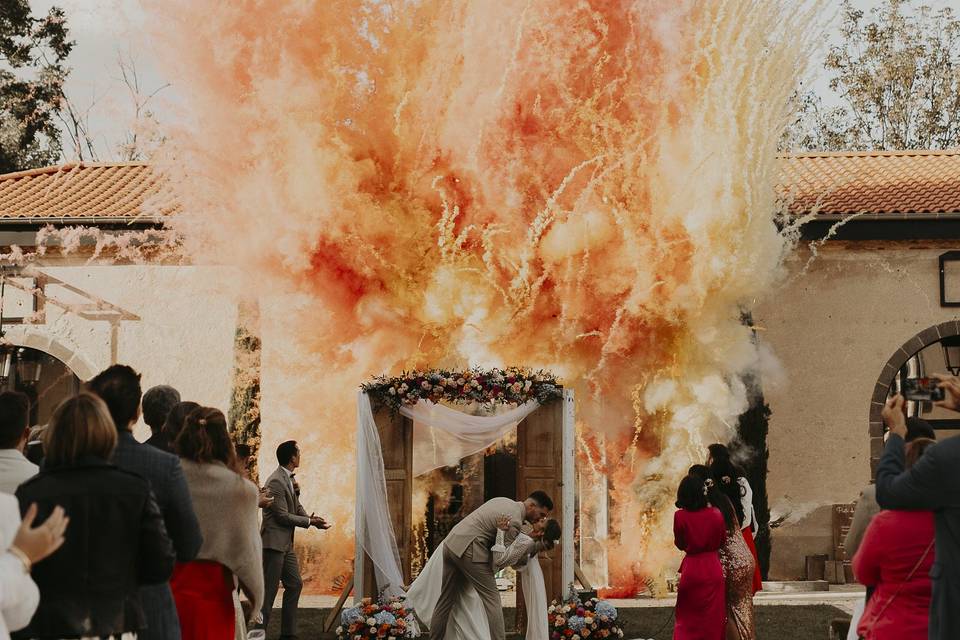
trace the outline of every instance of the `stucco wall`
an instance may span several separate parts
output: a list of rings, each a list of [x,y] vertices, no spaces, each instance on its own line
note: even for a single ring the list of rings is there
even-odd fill
[[[957,318],[957,310],[939,307],[939,254],[958,248],[958,243],[859,243],[831,242],[819,248],[819,254],[803,272],[810,256],[807,250],[798,251],[788,260],[789,274],[786,285],[754,312],[761,340],[771,347],[782,364],[784,381],[776,386],[764,385],[772,413],[770,422],[768,495],[774,514],[790,514],[786,524],[774,531],[771,579],[790,579],[802,576],[804,555],[832,552],[831,504],[853,502],[870,477],[869,405],[879,376],[887,360],[905,342],[924,329]]]
[[[144,390],[156,384],[169,384],[178,389],[184,398],[227,411],[231,389],[234,333],[236,326],[236,304],[223,292],[222,283],[229,279],[229,271],[216,267],[111,265],[107,266],[39,266],[40,271],[77,289],[82,293],[54,284],[48,286],[46,295],[67,304],[72,309],[64,310],[48,299],[43,323],[7,326],[7,338],[13,343],[41,349],[65,361],[82,380],[111,364],[114,354],[117,362],[130,365],[140,372]],[[113,333],[109,320],[83,318],[82,308],[95,312],[88,306],[101,300],[138,318],[121,321]],[[142,422],[135,432],[141,440],[149,434]]]

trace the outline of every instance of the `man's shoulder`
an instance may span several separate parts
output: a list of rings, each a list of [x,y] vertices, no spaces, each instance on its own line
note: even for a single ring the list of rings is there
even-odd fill
[[[169,473],[180,467],[179,458],[175,455],[146,444],[138,442],[131,438],[120,438],[114,456],[115,463],[120,467],[140,473],[151,474],[155,473],[158,478],[169,479]]]
[[[502,515],[517,515],[522,509],[522,504],[509,498],[502,497],[498,497],[489,500],[481,505],[478,509],[473,512],[479,516]]]
[[[501,507],[519,507],[522,503],[510,498],[504,497],[496,497],[485,502],[483,506],[488,506],[486,505]]]
[[[923,457],[932,456],[938,459],[949,459],[952,461],[960,462],[960,438],[954,437],[950,437],[943,440],[939,440],[936,444],[932,445],[923,452]]]
[[[281,484],[285,483],[286,478],[283,476],[285,475],[282,469],[278,466],[267,478],[266,483],[281,483]]]

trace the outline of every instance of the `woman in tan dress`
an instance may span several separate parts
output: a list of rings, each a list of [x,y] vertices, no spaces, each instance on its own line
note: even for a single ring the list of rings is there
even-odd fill
[[[718,482],[710,477],[708,483],[708,501],[719,510],[723,516],[727,532],[724,544],[719,548],[719,556],[725,579],[727,621],[725,631],[725,640],[755,640],[753,596],[753,579],[756,562],[743,537],[733,504],[727,493],[722,479]],[[709,470],[701,465],[694,465],[689,472],[705,474],[709,479]]]

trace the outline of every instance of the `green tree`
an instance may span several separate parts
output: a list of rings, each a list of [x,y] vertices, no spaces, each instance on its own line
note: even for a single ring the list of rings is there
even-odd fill
[[[43,18],[33,17],[27,0],[0,0],[0,82],[0,172],[9,172],[55,163],[61,155],[60,132],[57,125],[57,115],[62,103],[64,82],[69,72],[65,62],[74,44],[69,38],[64,12],[55,6]]]
[[[882,5],[871,10],[869,18],[848,0],[844,0],[841,10],[841,43],[830,48],[824,67],[829,74],[830,86],[841,100],[836,106],[826,107],[822,98],[811,92],[798,93],[798,117],[784,139],[783,147],[790,150],[874,150],[951,148],[960,144],[960,22],[950,7],[935,11],[927,6],[915,7],[910,0],[885,0]]]

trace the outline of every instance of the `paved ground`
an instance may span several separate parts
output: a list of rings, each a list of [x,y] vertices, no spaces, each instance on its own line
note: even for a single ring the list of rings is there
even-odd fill
[[[755,597],[757,640],[814,640],[827,638],[830,621],[848,616],[857,600],[863,598],[863,588],[856,586],[833,587],[825,592],[789,593],[762,592]],[[674,597],[661,598],[642,598],[626,600],[610,600],[618,607],[627,637],[660,640],[672,639]],[[299,636],[303,639],[331,637],[322,633],[323,622],[337,598],[330,596],[302,596],[301,601]],[[515,596],[513,592],[502,593],[507,628],[513,628]],[[272,618],[268,640],[273,640],[278,634],[279,610]]]
[[[837,586],[833,585],[829,591],[795,593],[785,592],[772,592],[762,591],[755,596],[755,606],[775,605],[830,605],[850,613],[855,603],[864,597],[864,588],[859,585],[849,585]],[[648,608],[671,607],[675,605],[676,595],[663,598],[612,599],[611,603],[620,608]],[[328,609],[334,606],[337,598],[333,596],[319,595],[303,595],[300,600],[300,608]],[[501,598],[504,608],[513,608],[515,604],[515,591],[501,593]],[[281,591],[278,595],[276,606],[280,606],[280,597]]]

